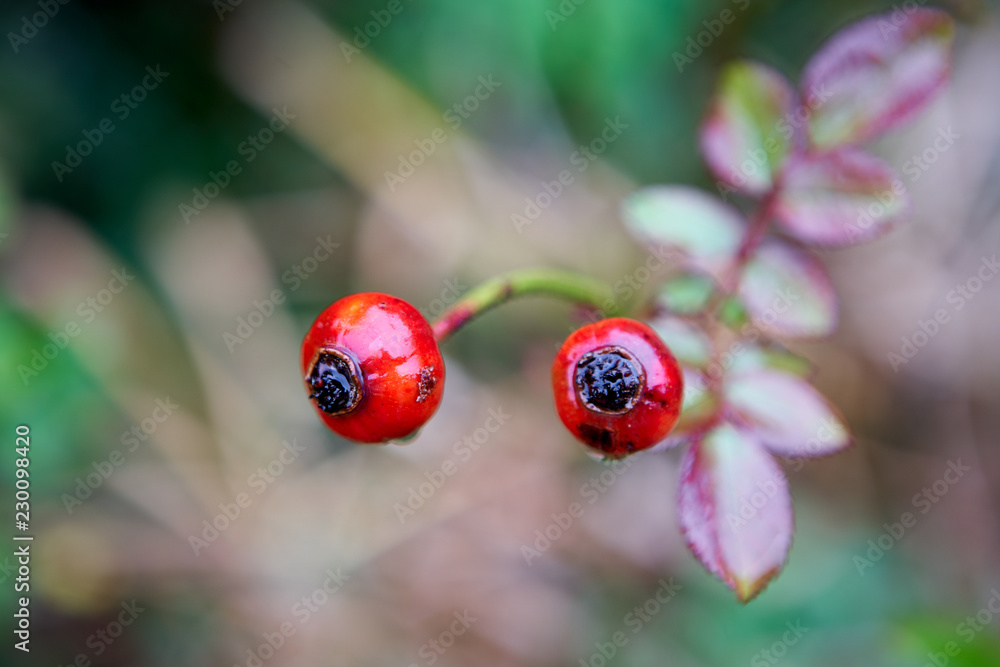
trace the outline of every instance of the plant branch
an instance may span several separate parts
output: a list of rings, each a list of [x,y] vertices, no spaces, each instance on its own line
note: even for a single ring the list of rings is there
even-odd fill
[[[737,291],[744,271],[765,233],[773,213],[780,187],[776,186],[761,200],[749,223],[736,255],[731,263],[721,272],[718,289],[714,293],[704,311],[707,314],[713,313],[725,298]]]
[[[761,201],[749,222],[736,255],[728,266],[721,273],[719,284],[702,313],[704,327],[713,329],[713,363],[719,360],[718,342],[719,326],[713,315],[725,298],[738,291],[741,280],[746,267],[767,231],[781,187],[776,185]],[[717,388],[721,376],[717,377],[709,376],[708,383],[710,387]]]
[[[744,270],[766,231],[774,210],[779,190],[777,186],[764,196],[750,221],[746,232],[734,260],[723,277],[722,284],[722,290],[727,294],[733,293],[738,287]]]
[[[435,337],[441,343],[472,319],[514,298],[528,295],[545,294],[594,307],[604,312],[613,308],[614,301],[612,289],[603,282],[576,273],[544,269],[524,269],[510,272],[491,279],[474,288],[444,312],[432,325]]]

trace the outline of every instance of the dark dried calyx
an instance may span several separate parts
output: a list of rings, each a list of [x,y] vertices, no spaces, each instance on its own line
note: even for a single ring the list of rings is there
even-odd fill
[[[632,409],[641,394],[645,379],[641,364],[625,349],[615,346],[610,346],[586,353],[577,363],[574,380],[575,388],[580,399],[588,408],[597,412],[616,414],[624,413]]]
[[[340,352],[320,352],[313,364],[307,382],[311,390],[309,398],[315,400],[317,406],[324,412],[331,415],[339,415],[349,412],[357,406],[361,398],[361,384],[352,361]]]

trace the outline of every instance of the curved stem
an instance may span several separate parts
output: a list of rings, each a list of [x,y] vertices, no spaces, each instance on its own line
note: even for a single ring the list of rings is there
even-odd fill
[[[765,233],[773,213],[779,190],[776,186],[762,199],[749,224],[737,254],[722,282],[723,291],[730,294],[737,288],[742,277],[742,273]]]
[[[776,186],[764,196],[749,222],[748,226],[736,255],[731,263],[723,272],[719,281],[719,286],[712,296],[704,311],[711,314],[725,298],[737,290],[742,277],[743,272],[765,233],[773,213],[780,187]]]
[[[712,316],[724,299],[738,290],[744,270],[767,230],[781,187],[777,185],[766,194],[760,202],[750,221],[737,253],[732,262],[721,275],[718,289],[716,289],[703,312],[714,327],[716,323]],[[717,389],[722,375],[715,377],[709,376],[708,383],[711,388]],[[718,362],[719,350],[714,342],[713,362]]]
[[[440,342],[446,340],[471,319],[516,297],[537,294],[546,294],[594,307],[606,313],[614,309],[614,299],[612,289],[603,282],[581,275],[569,272],[545,269],[522,269],[503,274],[485,282],[469,291],[466,295],[446,310],[432,325],[435,338]]]

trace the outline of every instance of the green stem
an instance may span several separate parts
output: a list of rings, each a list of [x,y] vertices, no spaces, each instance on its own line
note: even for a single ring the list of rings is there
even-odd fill
[[[473,318],[514,298],[528,295],[545,294],[594,307],[606,313],[614,309],[614,299],[612,289],[603,282],[576,273],[545,269],[522,269],[503,274],[485,282],[469,291],[466,295],[445,311],[433,324],[434,337],[440,342],[447,339]]]
[[[763,237],[768,227],[777,199],[779,190],[776,186],[762,199],[749,223],[736,255],[732,262],[723,272],[720,278],[719,287],[712,296],[705,311],[712,314],[725,298],[737,291],[745,268]]]

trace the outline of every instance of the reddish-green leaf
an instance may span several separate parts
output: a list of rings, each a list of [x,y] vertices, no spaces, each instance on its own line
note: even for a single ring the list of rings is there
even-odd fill
[[[692,273],[684,273],[665,281],[661,287],[656,299],[657,305],[668,310],[673,313],[688,315],[700,312],[708,303],[714,289],[714,282],[706,276]]]
[[[841,247],[873,239],[887,232],[903,217],[909,206],[909,198],[903,183],[889,166],[881,160],[859,149],[847,147],[824,153],[799,156],[790,159],[786,168],[782,190],[776,202],[775,217],[794,236],[807,243],[820,246]]]
[[[806,381],[794,375],[769,369],[760,369],[726,377],[725,400],[744,427],[774,453],[786,457],[818,457],[834,453],[848,447],[851,437],[841,417],[822,395]]]
[[[813,109],[809,124],[809,133],[814,146],[825,147],[866,141],[909,120],[922,110],[942,88],[949,76],[954,28],[954,21],[942,11],[913,7],[862,20],[838,32],[811,59],[802,76],[802,95]]]
[[[710,363],[712,356],[712,344],[708,337],[702,329],[690,321],[668,315],[664,315],[649,322],[649,324],[672,351],[677,360],[684,364],[697,368],[703,368]]]
[[[776,343],[766,346],[761,346],[741,341],[738,350],[733,353],[733,362],[728,370],[728,375],[734,375],[764,369],[770,369],[792,374],[805,379],[813,373],[813,367],[809,360],[793,353]]]
[[[793,529],[792,507],[785,476],[771,455],[752,437],[729,424],[721,424],[688,449],[683,460],[678,502],[679,519],[689,547],[706,568],[725,582],[744,603],[756,596],[783,567],[791,544]]]
[[[627,229],[640,241],[653,248],[670,248],[679,251],[690,266],[717,276],[736,254],[745,224],[741,213],[714,197],[692,187],[659,185],[647,187],[634,192],[624,201],[622,213]]]
[[[700,142],[703,155],[710,169],[723,182],[742,192],[760,195],[771,189],[783,163],[793,146],[794,126],[787,120],[796,105],[796,93],[785,77],[774,69],[751,61],[737,61],[727,66],[721,76],[720,83],[700,132]]]
[[[837,305],[835,292],[825,269],[816,257],[807,251],[781,240],[773,238],[762,243],[753,259],[747,265],[738,291],[751,319],[751,325],[767,333],[780,338],[817,337],[827,335],[837,327]]]

